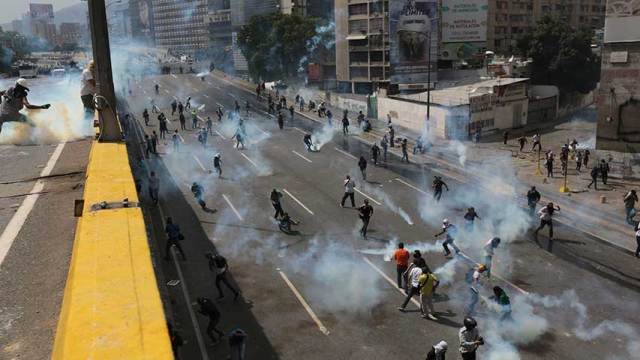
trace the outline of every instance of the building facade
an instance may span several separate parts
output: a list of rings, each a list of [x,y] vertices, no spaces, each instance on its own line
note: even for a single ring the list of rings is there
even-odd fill
[[[156,46],[167,50],[176,55],[186,55],[195,56],[205,51],[208,46],[208,33],[205,21],[208,10],[206,0],[152,0],[152,14],[153,20],[154,38]]]
[[[56,31],[56,27],[54,23],[54,18],[53,5],[47,4],[29,3],[29,16],[30,20],[31,34],[46,41],[51,45],[57,44]]]
[[[603,28],[606,8],[604,0],[488,0],[487,49],[500,53],[508,55],[513,51],[520,36],[530,32],[538,21],[546,16],[558,17],[566,21],[573,27],[587,26],[595,30]]]
[[[336,76],[338,91],[356,93],[370,93],[380,86],[386,87],[389,81],[390,73],[389,53],[390,49],[389,38],[389,20],[388,15],[389,1],[385,0],[374,1],[364,0],[335,0],[336,54]]]
[[[60,45],[65,44],[78,44],[80,41],[83,35],[81,31],[82,28],[80,23],[69,23],[65,22],[65,23],[60,24],[59,30],[58,41]]]
[[[640,16],[640,2],[630,3],[628,7],[611,6],[614,1],[609,1],[605,26],[604,45],[602,50],[601,77],[596,100],[598,115],[596,149],[623,151],[635,153],[640,152],[640,81]]]

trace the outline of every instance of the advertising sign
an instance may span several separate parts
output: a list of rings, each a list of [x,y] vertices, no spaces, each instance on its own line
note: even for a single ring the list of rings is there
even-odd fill
[[[621,42],[633,42],[640,41],[640,1],[608,1],[605,23],[604,43]]]
[[[444,43],[457,42],[473,42],[486,41],[487,35],[488,0],[443,0],[442,11],[442,40]]]
[[[437,72],[438,40],[438,26],[437,22],[438,6],[438,0],[391,0],[389,4],[390,22],[390,56],[391,74],[390,79],[391,83],[406,85],[413,89],[426,88],[430,70],[432,83],[436,81]]]
[[[486,49],[486,43],[484,42],[471,43],[467,42],[463,42],[461,43],[446,43],[442,44],[440,59],[443,60],[462,60],[471,59],[480,56],[484,56],[484,52]]]

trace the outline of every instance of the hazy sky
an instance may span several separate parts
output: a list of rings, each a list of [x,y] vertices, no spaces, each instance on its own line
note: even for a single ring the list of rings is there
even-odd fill
[[[22,14],[28,12],[28,3],[44,3],[53,4],[54,11],[58,10],[81,1],[79,0],[0,0],[2,9],[0,13],[0,23],[7,23],[13,20],[20,18]]]

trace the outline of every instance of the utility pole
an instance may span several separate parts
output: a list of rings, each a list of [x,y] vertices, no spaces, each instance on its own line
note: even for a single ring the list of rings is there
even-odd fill
[[[116,100],[113,81],[108,32],[108,28],[106,16],[105,0],[88,0],[89,24],[91,33],[93,53],[93,57],[96,68],[96,73],[97,93],[94,100],[98,113],[100,130],[99,141],[114,142],[122,140],[122,133],[116,113]]]
[[[430,118],[430,112],[431,102],[430,98],[431,90],[431,58],[432,40],[432,36],[433,32],[431,32],[429,37],[428,52],[428,61],[427,92],[427,127],[429,130],[430,122],[429,124]]]

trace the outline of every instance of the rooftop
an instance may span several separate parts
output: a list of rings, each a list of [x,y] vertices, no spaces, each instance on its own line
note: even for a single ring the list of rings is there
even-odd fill
[[[431,90],[431,103],[444,106],[460,106],[469,104],[469,97],[474,96],[492,93],[494,86],[504,86],[516,83],[528,81],[530,78],[498,78],[477,82],[472,84],[441,89]],[[427,91],[408,95],[396,95],[393,97],[414,101],[427,103]]]

